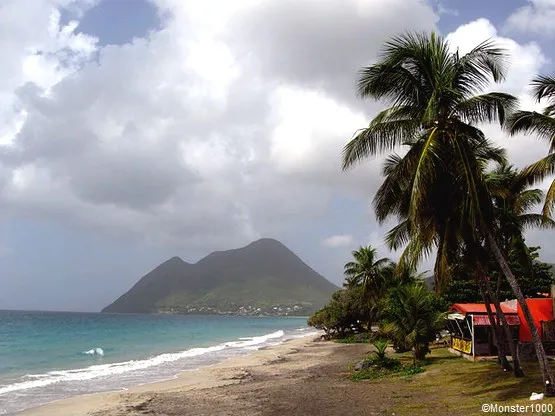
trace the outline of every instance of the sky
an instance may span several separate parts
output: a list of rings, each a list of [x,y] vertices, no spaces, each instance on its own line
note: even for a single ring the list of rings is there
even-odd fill
[[[389,224],[377,225],[371,207],[372,196],[381,182],[381,158],[374,158],[346,173],[340,170],[342,146],[383,107],[380,103],[361,100],[353,93],[357,70],[374,62],[384,40],[405,31],[437,31],[463,53],[491,37],[511,52],[511,65],[506,82],[490,88],[517,94],[524,109],[540,108],[529,98],[528,83],[537,73],[554,74],[555,0],[170,0],[1,0],[0,13],[0,151],[0,309],[98,311],[118,297],[155,266],[175,255],[194,263],[212,251],[237,248],[264,236],[278,239],[329,280],[340,285],[343,265],[357,246],[373,244],[382,256],[396,257],[384,245],[383,236]],[[495,126],[483,126],[487,135],[506,148],[513,163],[521,168],[547,154],[547,144],[531,136],[508,137]],[[529,231],[527,243],[542,246],[542,260],[555,263],[553,232]]]

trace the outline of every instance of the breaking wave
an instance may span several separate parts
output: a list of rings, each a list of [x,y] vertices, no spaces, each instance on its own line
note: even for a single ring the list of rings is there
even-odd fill
[[[91,355],[104,356],[104,352],[102,348],[98,347],[96,347],[86,351],[82,352],[82,354],[87,355]]]

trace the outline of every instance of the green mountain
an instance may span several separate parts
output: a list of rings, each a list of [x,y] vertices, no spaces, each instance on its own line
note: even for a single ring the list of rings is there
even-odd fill
[[[197,313],[265,315],[297,315],[309,313],[322,306],[329,301],[331,293],[339,289],[312,269],[280,242],[272,239],[261,239],[242,248],[212,253],[194,264],[187,263],[178,257],[174,257],[163,263],[140,279],[130,290],[104,309],[101,312],[124,313]]]

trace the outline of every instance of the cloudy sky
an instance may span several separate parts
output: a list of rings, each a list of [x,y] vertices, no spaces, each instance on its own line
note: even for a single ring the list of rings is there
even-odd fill
[[[527,96],[527,83],[537,73],[554,73],[555,0],[187,0],[1,0],[0,11],[0,169],[0,308],[78,310],[100,310],[156,265],[175,254],[193,263],[211,251],[238,247],[262,236],[278,238],[326,278],[340,284],[342,267],[352,249],[369,242],[388,255],[370,207],[371,197],[381,180],[379,160],[372,160],[347,174],[340,171],[341,147],[380,109],[379,103],[359,101],[352,92],[357,69],[372,62],[384,40],[405,30],[438,31],[463,52],[493,36],[512,52],[512,66],[506,83],[495,88],[522,96],[523,107],[534,106]],[[485,130],[508,149],[515,164],[522,166],[546,154],[548,145],[531,137],[508,138],[492,126]],[[555,248],[548,233],[532,232],[528,241],[543,245],[543,260],[555,262]]]

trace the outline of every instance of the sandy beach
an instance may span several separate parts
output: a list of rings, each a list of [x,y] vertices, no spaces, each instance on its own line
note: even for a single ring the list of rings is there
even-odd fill
[[[524,405],[532,403],[529,399],[531,392],[541,391],[541,380],[534,362],[524,362],[526,378],[516,378],[499,370],[495,363],[474,363],[449,353],[446,348],[434,348],[428,360],[425,372],[411,377],[401,376],[355,382],[349,380],[352,365],[360,360],[373,348],[367,344],[345,344],[321,341],[308,337],[295,340],[183,374],[172,380],[140,386],[124,391],[79,396],[25,411],[21,414],[27,416],[209,416],[217,415],[238,416],[277,416],[290,415],[299,416],[426,415],[452,415],[457,416],[480,415],[483,403],[514,404]],[[553,404],[553,399],[546,399],[542,404]],[[410,361],[410,355],[404,354],[405,363]]]
[[[292,414],[339,415],[345,408],[345,404],[360,400],[363,396],[356,385],[346,379],[348,365],[359,358],[370,348],[367,344],[348,345],[320,341],[313,336],[289,341],[245,356],[232,358],[217,364],[181,374],[175,379],[136,387],[123,391],[79,396],[59,401],[40,407],[27,410],[19,414],[27,416],[70,416],[92,415],[96,416],[151,415],[279,415]],[[365,412],[350,411],[350,415],[369,414],[367,408]]]

